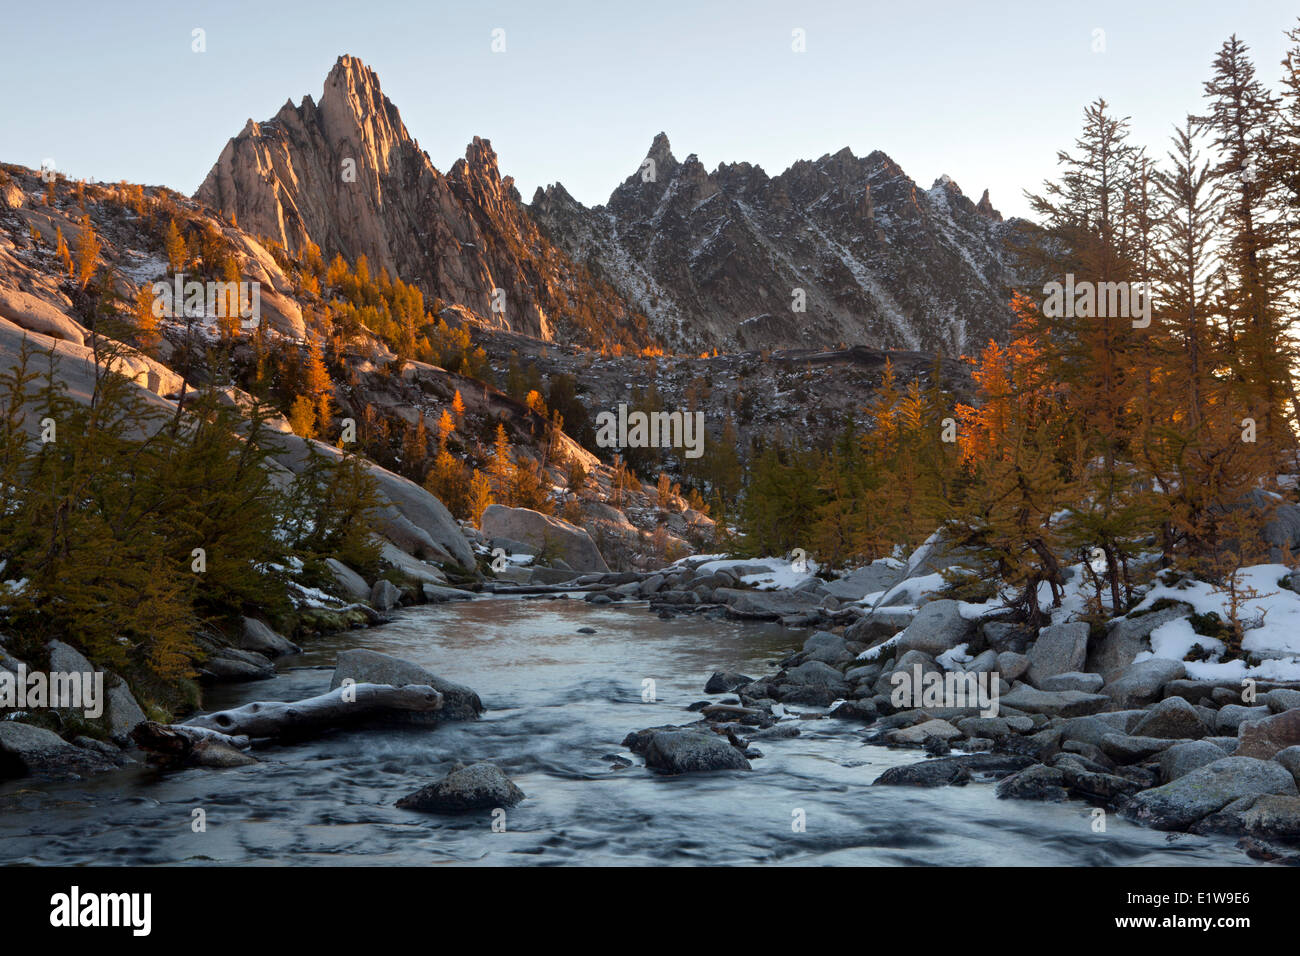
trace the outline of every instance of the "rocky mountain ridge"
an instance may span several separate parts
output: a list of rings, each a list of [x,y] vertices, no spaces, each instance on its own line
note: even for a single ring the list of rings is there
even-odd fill
[[[709,173],[694,154],[678,162],[664,134],[658,134],[640,168],[614,191],[606,205],[587,209],[558,184],[539,189],[525,206],[510,176],[502,177],[489,140],[477,138],[444,176],[405,127],[374,72],[347,54],[329,72],[321,99],[286,103],[270,121],[249,123],[226,147],[194,198],[296,254],[314,243],[328,259],[337,253],[417,284],[429,298],[466,309],[479,326],[592,347],[641,348],[654,340],[678,353],[851,345],[957,355],[975,350],[1010,327],[1009,288],[1015,277],[1004,242],[1025,224],[1003,221],[986,194],[975,204],[947,176],[922,190],[882,151],[858,158],[848,150],[795,164],[774,178],[752,163],[723,164]]]
[[[245,231],[274,240],[296,255],[313,242],[328,259],[339,253],[352,264],[363,254],[372,267],[421,286],[427,297],[469,309],[481,324],[548,339],[556,336],[557,315],[568,339],[582,340],[584,330],[600,329],[606,338],[644,345],[643,326],[616,294],[607,294],[578,266],[539,234],[509,176],[502,179],[490,141],[476,137],[448,172],[441,174],[405,127],[395,105],[383,95],[377,75],[355,57],[343,55],[327,76],[319,105],[308,95],[296,107],[288,101],[270,121],[251,121],[226,146],[194,198],[238,222]]]
[[[664,133],[658,134],[637,172],[615,189],[607,205],[586,209],[558,183],[536,191],[529,209],[551,239],[617,287],[665,340],[684,349],[831,347],[841,343],[955,354],[974,351],[990,338],[1000,338],[1010,325],[1009,288],[1015,276],[1004,243],[1024,222],[1004,222],[985,193],[975,204],[945,175],[928,190],[921,189],[882,151],[859,158],[846,148],[814,161],[800,161],[774,178],[750,163],[722,164],[709,173],[694,154],[678,162]]]

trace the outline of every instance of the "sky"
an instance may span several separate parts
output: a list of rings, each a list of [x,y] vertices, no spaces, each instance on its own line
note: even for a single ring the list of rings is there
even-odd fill
[[[319,100],[325,76],[340,54],[351,53],[373,68],[409,130],[441,171],[449,168],[475,134],[489,139],[527,201],[536,187],[559,181],[582,203],[597,204],[638,167],[656,133],[665,131],[679,160],[694,152],[709,170],[724,162],[749,161],[776,175],[798,159],[814,159],[847,146],[858,156],[883,149],[923,188],[946,173],[975,200],[986,187],[1003,214],[1028,214],[1023,191],[1056,174],[1056,152],[1073,144],[1085,105],[1100,95],[1132,122],[1133,140],[1163,157],[1171,128],[1198,108],[1216,49],[1234,32],[1251,48],[1261,77],[1275,87],[1287,29],[1298,25],[1300,9],[1286,0],[1135,0],[1076,3],[912,0],[693,2],[395,2],[391,0],[287,2],[117,0],[113,3],[48,1],[5,19],[6,81],[0,113],[0,160],[36,168],[46,161],[73,178],[122,179],[194,192],[231,136],[307,94]],[[204,51],[195,52],[194,30],[202,30]]]

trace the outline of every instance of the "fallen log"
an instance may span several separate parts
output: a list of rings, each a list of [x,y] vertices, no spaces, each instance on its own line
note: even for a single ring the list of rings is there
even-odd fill
[[[764,716],[764,711],[754,708],[737,705],[717,704],[712,704],[701,709],[701,713],[706,716],[738,717],[759,717]]]
[[[483,593],[502,595],[535,595],[556,594],[572,592],[604,591],[608,588],[603,585],[584,585],[580,586],[563,584],[551,585],[517,585],[494,583],[488,583],[483,586]]]
[[[132,729],[132,737],[138,746],[147,753],[150,763],[167,767],[199,766],[225,767],[256,763],[255,759],[241,752],[250,745],[249,737],[228,735],[210,729],[180,725],[167,725],[145,720]]]
[[[209,730],[231,735],[241,735],[251,738],[270,738],[301,735],[394,713],[433,712],[443,707],[443,695],[429,685],[408,685],[401,687],[377,684],[358,683],[344,685],[325,694],[294,702],[253,702],[237,708],[196,717],[178,726],[198,730]]]

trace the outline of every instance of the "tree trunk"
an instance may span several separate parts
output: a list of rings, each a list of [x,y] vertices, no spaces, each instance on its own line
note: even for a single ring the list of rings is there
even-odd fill
[[[255,702],[233,709],[200,716],[187,721],[182,727],[197,730],[204,729],[256,738],[267,738],[314,733],[322,730],[388,714],[433,712],[442,709],[443,696],[428,685],[409,685],[402,687],[374,684],[346,684],[325,694],[295,702]]]
[[[243,736],[232,736],[209,729],[182,725],[167,725],[145,720],[133,728],[131,736],[139,747],[148,753],[150,762],[168,767],[178,767],[202,765],[218,765],[214,759],[219,754],[238,753],[250,745],[249,737]]]

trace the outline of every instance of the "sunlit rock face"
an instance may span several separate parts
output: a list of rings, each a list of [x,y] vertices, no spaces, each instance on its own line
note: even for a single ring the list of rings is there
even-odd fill
[[[427,299],[465,307],[480,324],[551,340],[558,333],[555,315],[584,309],[593,314],[587,328],[625,329],[635,325],[620,298],[589,287],[584,271],[539,234],[509,176],[502,179],[490,141],[476,137],[444,176],[408,132],[395,105],[382,93],[377,75],[354,56],[342,56],[329,73],[318,105],[308,95],[297,107],[288,101],[270,121],[249,124],[227,144],[194,198],[236,219],[247,232],[275,239],[295,254],[313,241],[328,259],[339,253],[352,263],[366,255],[372,272],[382,269],[422,288]]]

